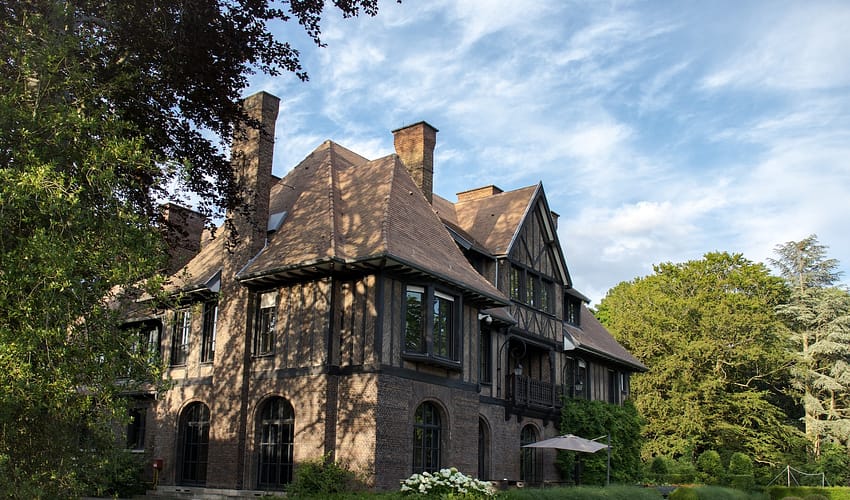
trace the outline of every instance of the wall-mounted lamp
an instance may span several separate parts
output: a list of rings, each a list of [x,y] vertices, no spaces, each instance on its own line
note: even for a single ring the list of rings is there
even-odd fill
[[[522,376],[523,372],[523,368],[521,364],[517,364],[517,365],[514,371],[514,374],[518,376]]]

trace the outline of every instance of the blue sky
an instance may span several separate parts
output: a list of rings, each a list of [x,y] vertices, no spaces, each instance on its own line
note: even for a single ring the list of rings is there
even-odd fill
[[[275,175],[283,175],[327,138],[372,159],[393,153],[391,130],[424,119],[439,129],[435,159],[435,192],[454,202],[457,192],[493,183],[506,191],[542,182],[552,209],[561,215],[559,234],[575,286],[596,303],[617,283],[652,273],[652,264],[697,259],[710,250],[739,252],[752,261],[765,262],[777,244],[815,234],[841,264],[846,284],[850,278],[850,2],[713,1],[625,2],[511,1],[481,0],[382,2],[378,16],[344,20],[329,15],[323,23],[324,48],[314,48],[295,24],[278,28],[280,36],[294,43],[312,80],[304,84],[290,75],[253,78],[248,94],[263,89],[282,98],[276,137]]]

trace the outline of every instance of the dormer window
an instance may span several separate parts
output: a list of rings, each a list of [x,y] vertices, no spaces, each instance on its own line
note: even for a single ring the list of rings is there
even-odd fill
[[[578,327],[580,326],[580,317],[581,301],[575,297],[565,296],[565,321],[569,324]]]
[[[437,290],[430,286],[418,286],[410,285],[406,287],[405,298],[404,354],[416,358],[420,357],[446,361],[454,363],[459,361],[459,337],[457,297]]]

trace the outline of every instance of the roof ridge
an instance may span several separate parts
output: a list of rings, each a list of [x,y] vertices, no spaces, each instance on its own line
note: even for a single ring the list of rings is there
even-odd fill
[[[329,180],[329,187],[328,200],[330,222],[329,225],[330,232],[329,237],[329,243],[330,251],[332,256],[339,257],[339,251],[337,243],[338,234],[337,213],[335,202],[335,194],[338,188],[338,178],[335,166],[335,143],[332,141],[328,141],[329,145],[328,149],[327,164]]]
[[[390,208],[392,193],[395,188],[396,180],[396,173],[401,166],[401,160],[397,154],[391,154],[393,165],[390,175],[388,188],[386,196],[384,198],[384,211],[382,215],[381,228],[381,238],[383,248],[389,250],[389,228]]]

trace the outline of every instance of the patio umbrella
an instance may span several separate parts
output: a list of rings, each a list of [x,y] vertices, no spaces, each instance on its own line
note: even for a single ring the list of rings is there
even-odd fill
[[[593,453],[603,449],[608,448],[608,445],[599,442],[576,436],[571,434],[568,434],[525,445],[522,446],[525,448],[551,448],[563,450]]]
[[[608,449],[606,480],[606,484],[610,484],[610,461],[611,457],[610,434],[602,437],[608,437],[609,444],[605,444],[592,440],[569,434],[568,434],[521,446],[524,448],[550,448],[571,451],[594,453],[602,449]]]

